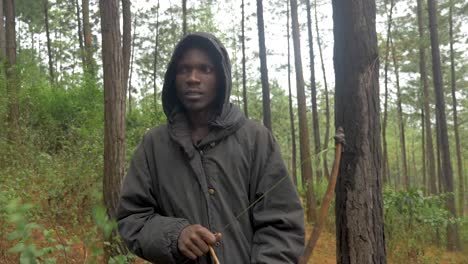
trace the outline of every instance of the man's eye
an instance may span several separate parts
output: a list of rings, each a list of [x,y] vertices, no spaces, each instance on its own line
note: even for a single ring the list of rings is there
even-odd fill
[[[212,66],[208,65],[202,65],[200,68],[202,72],[206,74],[211,73],[212,73],[214,69],[213,68]]]
[[[182,67],[177,68],[177,73],[180,74],[185,74],[189,72],[190,71],[189,67],[182,66]]]

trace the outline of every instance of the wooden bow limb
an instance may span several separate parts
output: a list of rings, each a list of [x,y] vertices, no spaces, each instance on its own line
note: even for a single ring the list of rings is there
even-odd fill
[[[336,147],[335,152],[335,158],[330,179],[329,180],[327,190],[323,198],[318,220],[314,226],[312,233],[307,244],[303,255],[300,259],[299,264],[306,264],[312,255],[315,246],[320,234],[322,228],[325,221],[327,217],[328,212],[333,196],[339,171],[342,150],[345,139],[343,128],[339,127],[334,138]]]
[[[219,260],[212,246],[209,246],[209,250],[212,258],[214,260],[215,264],[220,264]]]

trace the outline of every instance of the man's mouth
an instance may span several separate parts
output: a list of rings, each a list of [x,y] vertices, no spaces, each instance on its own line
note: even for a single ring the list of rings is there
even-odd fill
[[[191,91],[185,93],[185,97],[188,99],[195,100],[195,99],[199,99],[201,98],[203,94],[199,92]]]

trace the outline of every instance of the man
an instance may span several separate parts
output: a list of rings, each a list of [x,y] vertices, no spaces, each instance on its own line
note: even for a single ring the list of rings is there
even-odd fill
[[[231,87],[231,69],[227,52],[220,42],[212,35],[205,33],[193,33],[184,37],[176,47],[166,73],[162,94],[163,107],[169,123],[153,129],[145,135],[133,158],[123,185],[117,219],[119,232],[131,251],[137,255],[155,263],[212,263],[211,255],[207,253],[212,246],[221,264],[234,264],[257,263],[273,264],[296,263],[303,250],[304,238],[303,211],[296,191],[288,175],[277,144],[268,130],[255,122],[246,119],[240,110],[229,102]]]

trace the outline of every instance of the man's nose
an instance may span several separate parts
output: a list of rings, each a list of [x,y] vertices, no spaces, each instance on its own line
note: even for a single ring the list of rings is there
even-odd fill
[[[189,83],[196,83],[200,82],[199,74],[198,74],[197,70],[194,69],[190,71],[187,81]]]

